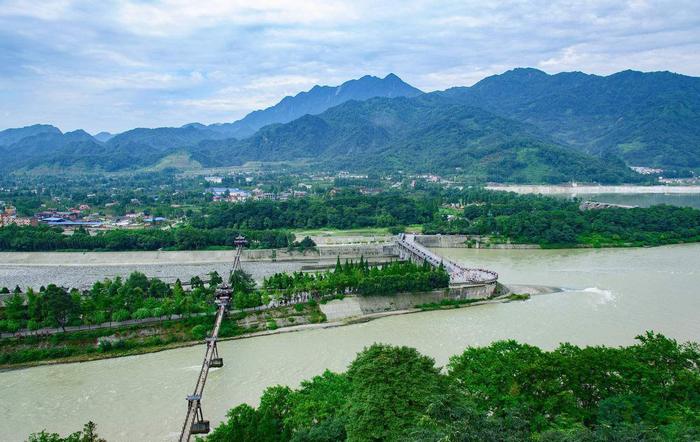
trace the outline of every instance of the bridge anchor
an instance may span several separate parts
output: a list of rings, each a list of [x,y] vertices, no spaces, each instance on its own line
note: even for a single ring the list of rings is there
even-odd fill
[[[223,358],[220,357],[218,353],[217,345],[216,344],[216,340],[213,340],[213,355],[211,361],[209,365],[212,368],[219,368],[223,367]]]
[[[208,420],[204,420],[202,411],[201,406],[201,395],[191,395],[187,397],[189,403],[188,408],[191,410],[193,407],[195,410],[195,419],[192,423],[190,430],[190,434],[208,434],[210,431],[210,423]]]

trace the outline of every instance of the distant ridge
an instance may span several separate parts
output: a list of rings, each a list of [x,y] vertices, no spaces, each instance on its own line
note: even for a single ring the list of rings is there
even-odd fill
[[[501,116],[533,124],[560,141],[597,156],[617,155],[632,165],[655,166],[666,168],[700,168],[700,78],[666,72],[641,72],[628,70],[605,76],[592,75],[579,72],[567,72],[550,75],[534,68],[517,68],[498,75],[487,77],[471,87],[456,87],[438,93],[468,105],[480,107]]]
[[[314,86],[311,90],[283,98],[278,104],[265,109],[252,112],[242,119],[233,123],[214,124],[207,127],[222,134],[229,138],[244,138],[253,134],[262,127],[272,124],[290,122],[307,114],[312,115],[319,114],[330,108],[351,100],[361,101],[377,97],[393,98],[398,97],[413,97],[424,93],[418,89],[406,83],[392,72],[383,78],[367,75],[355,80],[348,81],[338,86]]]
[[[114,137],[115,135],[111,133],[103,131],[96,134],[93,137],[97,140],[101,142],[105,142]]]
[[[317,115],[307,115],[286,124],[268,125],[249,138],[205,141],[189,149],[193,159],[206,166],[222,166],[254,161],[273,161],[307,159],[328,169],[382,172],[400,170],[419,172],[460,173],[487,181],[510,182],[565,182],[570,180],[612,183],[640,179],[621,160],[613,158],[601,159],[572,149],[556,142],[532,125],[500,117],[478,108],[461,104],[440,95],[425,94],[412,98],[375,98],[363,101],[349,101]]]
[[[13,144],[25,138],[45,133],[61,134],[61,131],[52,125],[40,124],[33,125],[20,128],[12,128],[0,131],[0,146],[9,145]]]
[[[700,174],[700,79],[667,72],[624,71],[604,77],[574,71],[550,75],[535,68],[519,68],[483,79],[471,87],[459,87],[425,94],[391,74],[383,78],[365,76],[334,87],[320,86],[283,99],[273,107],[251,113],[238,122],[210,125],[191,123],[181,127],[137,128],[115,135],[101,133],[93,137],[83,131],[64,133],[49,124],[0,131],[0,171],[74,167],[95,170],[133,170],[160,164],[181,167],[194,161],[204,167],[234,165],[246,161],[304,160],[329,168],[382,171],[391,170],[456,172],[496,181],[554,183],[572,179],[605,183],[634,182],[644,178],[630,171],[629,165],[660,167],[673,174]],[[163,161],[170,157],[179,161]]]

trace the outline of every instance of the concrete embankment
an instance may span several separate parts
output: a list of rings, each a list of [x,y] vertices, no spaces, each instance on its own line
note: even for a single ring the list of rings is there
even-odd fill
[[[216,251],[149,251],[117,252],[0,252],[0,265],[75,266],[103,266],[116,265],[120,266],[129,265],[196,264],[232,262],[235,255],[235,250],[220,250]],[[305,252],[289,251],[285,249],[248,249],[243,251],[242,262],[266,261],[316,261],[323,259],[335,258],[336,256],[352,258],[361,256],[382,258],[394,256],[393,243],[374,243],[372,244],[337,244],[320,246],[315,250],[310,250]]]
[[[379,296],[348,296],[340,300],[333,300],[319,306],[329,322],[361,317],[366,315],[384,312],[415,309],[417,305],[430,304],[438,304],[445,300],[481,300],[491,298],[495,293],[498,284],[484,284],[424,292],[414,293],[401,293],[393,295]]]

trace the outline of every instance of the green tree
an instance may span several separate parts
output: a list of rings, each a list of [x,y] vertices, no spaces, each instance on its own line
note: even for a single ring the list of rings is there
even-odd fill
[[[248,273],[241,269],[238,269],[230,273],[229,278],[229,283],[231,287],[234,292],[250,293],[254,290],[256,285],[255,281],[250,273]]]
[[[219,286],[223,281],[223,278],[219,275],[217,271],[213,271],[209,273],[210,283],[209,282],[210,288],[215,288]]]
[[[64,289],[51,284],[46,289],[44,296],[46,300],[47,308],[47,313],[50,319],[61,327],[65,332],[65,327],[68,323],[72,315],[73,315],[79,310],[79,306],[75,304],[74,298]]]
[[[414,423],[426,412],[427,408],[437,397],[441,383],[439,370],[435,367],[433,359],[419,354],[415,349],[375,344],[359,354],[348,370],[352,391],[349,398],[347,435],[349,441],[403,441],[408,435],[408,423]]]
[[[15,293],[5,300],[5,315],[8,319],[17,321],[21,321],[26,319],[26,310],[24,304],[24,297],[20,294],[15,292]]]
[[[106,442],[106,440],[100,437],[96,432],[96,425],[91,421],[84,425],[83,430],[71,434],[65,437],[61,437],[58,433],[49,433],[44,430],[39,433],[33,433],[28,437],[28,442]]]

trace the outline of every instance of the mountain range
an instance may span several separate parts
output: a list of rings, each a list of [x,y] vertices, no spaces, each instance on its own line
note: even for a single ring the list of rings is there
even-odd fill
[[[154,166],[176,153],[204,166],[228,166],[250,161],[307,160],[327,168],[361,170],[402,170],[426,172],[463,173],[494,181],[560,182],[570,180],[608,182],[634,181],[640,178],[626,166],[650,166],[674,169],[700,169],[700,79],[667,72],[646,73],[626,71],[604,77],[576,72],[549,75],[536,69],[520,68],[486,78],[470,87],[459,87],[425,94],[391,74],[383,78],[367,76],[334,87],[318,86],[231,123],[204,125],[195,122],[178,128],[134,129],[118,134],[101,133],[93,137],[83,131],[63,133],[53,126],[39,125],[0,131],[0,171],[27,170],[59,167],[110,171]]]

